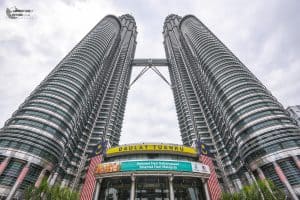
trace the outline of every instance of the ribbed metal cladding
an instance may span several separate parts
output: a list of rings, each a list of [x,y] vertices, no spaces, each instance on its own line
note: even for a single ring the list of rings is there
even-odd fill
[[[169,64],[169,70],[177,114],[182,140],[184,145],[192,145],[198,137],[203,142],[208,145],[215,156],[214,162],[220,183],[227,182],[224,176],[224,169],[225,165],[222,165],[220,156],[218,151],[222,150],[224,145],[214,121],[205,101],[202,94],[201,88],[193,82],[194,74],[191,74],[189,70],[187,70],[194,61],[188,57],[188,53],[184,49],[180,41],[180,32],[178,28],[181,19],[182,18],[176,15],[169,15],[165,21],[163,35],[164,33],[164,40],[165,50]],[[221,146],[218,148],[214,147],[217,145]]]
[[[14,164],[20,166],[27,162],[31,162],[31,169],[35,167],[36,169],[45,168],[52,176],[54,172],[58,174],[55,182],[60,182],[64,185],[71,185],[79,171],[80,162],[87,162],[86,157],[92,146],[102,138],[109,139],[112,145],[118,145],[128,89],[126,87],[129,81],[131,69],[130,65],[135,51],[136,26],[133,18],[127,14],[119,18],[109,15],[104,18],[79,42],[31,94],[6,123],[0,132],[0,152],[2,156],[15,158],[10,161],[10,165]],[[0,184],[11,186],[12,182],[2,180],[10,179],[5,170],[0,177]],[[26,179],[29,185],[34,179]]]
[[[286,109],[289,113],[292,118],[294,119],[298,126],[300,126],[300,105],[296,105],[294,106],[290,106],[286,108],[288,109]]]
[[[91,128],[91,135],[87,146],[85,154],[91,154],[95,146],[95,145],[99,143],[99,138],[104,138],[108,140],[112,146],[119,145],[120,136],[124,114],[128,91],[130,82],[130,78],[132,69],[131,63],[134,57],[135,50],[136,46],[136,39],[137,33],[135,19],[129,14],[118,17],[122,25],[121,32],[121,40],[118,49],[115,54],[113,63],[112,63],[111,67],[113,71],[108,77],[108,83],[103,93],[104,98],[99,104],[97,116]],[[81,173],[81,177],[79,181],[80,185],[82,183],[86,174],[87,168],[89,164],[89,158],[85,163],[85,167]]]
[[[132,69],[131,63],[133,59],[135,50],[136,42],[136,34],[137,36],[136,26],[135,22],[132,16],[128,15],[123,15],[119,18],[122,24],[120,48],[118,53],[115,57],[116,59],[113,65],[113,72],[111,75],[109,83],[104,94],[104,99],[99,108],[101,109],[98,116],[96,123],[93,128],[93,134],[91,140],[89,144],[90,145],[89,152],[91,152],[94,145],[96,145],[98,141],[97,138],[104,136],[101,134],[105,133],[105,137],[109,140],[112,146],[118,145],[120,137],[121,128],[124,114],[125,106],[127,98],[129,81]]]
[[[197,99],[198,105],[201,109],[211,136],[217,156],[221,162],[222,167],[226,176],[233,180],[241,181],[245,180],[246,166],[254,170],[271,162],[282,159],[287,158],[291,155],[299,155],[300,139],[299,129],[292,120],[282,106],[265,87],[209,29],[195,17],[190,15],[183,18],[173,15],[171,15],[166,18],[164,29],[166,54],[170,64],[170,74],[173,86],[173,90],[178,117],[184,143],[190,143],[187,138],[192,135],[199,135],[200,140],[202,138],[199,130],[195,129],[190,132],[185,131],[182,124],[186,124],[189,120],[196,124],[196,118],[194,113],[183,107],[182,100],[187,103],[193,99]],[[180,85],[177,79],[183,79],[186,73],[191,84]],[[187,100],[181,98],[185,97],[184,92],[190,90],[190,85],[192,85],[192,91],[193,95]],[[296,169],[293,165],[285,169],[287,174],[299,175],[292,172]],[[197,127],[191,124],[190,127]],[[292,185],[297,183],[292,181]]]

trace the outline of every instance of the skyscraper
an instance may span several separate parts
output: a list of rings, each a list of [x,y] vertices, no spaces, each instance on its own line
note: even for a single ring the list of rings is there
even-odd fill
[[[20,195],[24,188],[31,184],[39,185],[42,178],[46,176],[51,184],[56,183],[74,188],[80,188],[84,180],[93,147],[101,140],[107,140],[111,146],[118,146],[136,45],[136,26],[133,16],[124,15],[120,17],[106,16],[80,41],[31,94],[0,130],[0,195],[10,198]],[[164,44],[167,62],[156,60],[158,65],[168,65],[182,140],[184,145],[190,146],[200,141],[208,145],[215,156],[214,163],[218,176],[219,182],[223,184],[223,188],[232,191],[240,189],[242,185],[254,182],[254,177],[271,179],[280,187],[285,189],[293,196],[299,195],[300,177],[300,131],[281,104],[247,68],[206,26],[195,17],[190,15],[183,17],[171,14],[166,18],[163,30]]]
[[[300,105],[297,105],[293,106],[286,107],[288,108],[286,109],[290,114],[291,117],[295,120],[299,127],[300,125]]]
[[[220,179],[232,188],[239,188],[248,182],[252,182],[252,172],[261,178],[265,177],[275,182],[278,186],[286,188],[294,196],[300,183],[299,159],[300,151],[300,131],[283,107],[265,87],[231,51],[200,21],[196,17],[189,15],[182,18],[176,15],[169,15],[166,20],[164,26],[164,42],[167,58],[170,63],[169,67],[176,107],[183,143],[190,146],[197,138],[210,145],[215,155],[215,163],[218,168]]]
[[[0,133],[1,164],[0,169],[0,195],[12,197],[17,192],[32,184],[39,184],[42,177],[50,175],[49,182],[59,182],[63,185],[74,186],[82,182],[88,161],[88,157],[94,145],[102,138],[109,140],[111,145],[115,145],[119,143],[120,134],[127,94],[131,70],[130,64],[134,54],[136,42],[136,27],[134,19],[127,14],[118,18],[109,15],[102,20],[80,41],[31,94],[19,108],[5,124]]]

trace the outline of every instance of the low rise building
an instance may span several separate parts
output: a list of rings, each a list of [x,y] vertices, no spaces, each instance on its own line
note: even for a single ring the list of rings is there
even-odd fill
[[[199,161],[199,156],[197,150],[191,147],[173,144],[149,144],[143,143],[141,144],[135,144],[125,145],[109,148],[106,153],[101,162],[94,166],[94,175],[96,182],[93,192],[93,199],[97,200],[104,199],[168,199],[172,200],[176,199],[199,200],[211,199],[209,190],[208,181],[211,175],[211,170],[209,166]]]

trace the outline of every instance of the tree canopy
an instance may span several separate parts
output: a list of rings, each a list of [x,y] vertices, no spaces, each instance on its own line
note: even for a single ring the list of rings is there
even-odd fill
[[[286,196],[284,192],[275,186],[271,181],[263,180],[258,180],[257,183],[258,184],[254,183],[250,185],[244,186],[241,191],[233,193],[223,193],[221,199],[222,200],[285,200]]]
[[[50,186],[45,178],[40,185],[39,187],[29,186],[25,191],[24,196],[25,200],[79,200],[79,194],[77,191],[73,191],[69,188],[65,187],[61,187],[58,185]]]

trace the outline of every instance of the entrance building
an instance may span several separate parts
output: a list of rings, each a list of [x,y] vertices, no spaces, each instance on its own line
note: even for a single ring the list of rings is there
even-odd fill
[[[118,199],[127,200],[209,200],[210,198],[207,182],[211,174],[209,166],[200,162],[198,154],[195,148],[185,146],[170,144],[144,144],[138,144],[124,145],[111,148],[107,150],[102,162],[96,165],[94,170],[94,174],[96,181],[96,186],[93,195],[93,200],[116,200]]]

